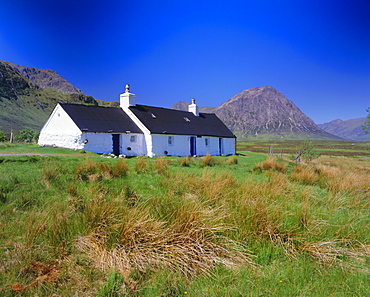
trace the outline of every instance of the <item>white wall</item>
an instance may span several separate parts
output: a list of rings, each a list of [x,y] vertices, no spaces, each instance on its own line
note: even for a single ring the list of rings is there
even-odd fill
[[[152,141],[153,145],[152,156],[165,156],[165,151],[167,151],[168,155],[177,156],[186,156],[190,155],[190,136],[174,135],[164,135],[152,134]],[[201,156],[207,154],[216,155],[220,155],[219,144],[219,137],[210,137],[204,136],[200,138],[196,137],[196,154]],[[234,138],[223,138],[222,140],[223,148],[221,153],[227,155],[231,154],[235,154]],[[173,143],[171,146],[168,142],[168,138],[169,136],[173,137]],[[206,137],[208,140],[208,146],[206,146],[205,139]]]
[[[152,156],[165,156],[165,151],[167,151],[168,155],[175,156],[185,156],[190,155],[190,147],[189,136],[176,135],[165,135],[151,134],[152,140]],[[168,145],[168,137],[173,136],[173,145]]]
[[[79,149],[83,148],[83,144],[81,144],[81,131],[75,124],[69,116],[63,109],[59,104],[58,104],[45,124],[40,133],[38,144],[41,145],[46,145],[62,147],[74,149]]]
[[[234,155],[236,153],[235,150],[235,138],[224,138],[222,139],[223,143],[223,150],[222,154],[227,155]]]
[[[146,155],[147,153],[146,143],[145,139],[144,134],[136,134],[132,133],[130,134],[121,134],[120,141],[120,154],[123,154],[127,156],[131,156]],[[136,139],[135,142],[131,142],[131,136],[135,136]],[[131,147],[131,150],[127,149]]]

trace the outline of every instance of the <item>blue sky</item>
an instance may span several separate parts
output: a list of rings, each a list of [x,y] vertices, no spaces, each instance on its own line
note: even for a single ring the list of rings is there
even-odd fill
[[[343,120],[367,116],[366,108],[370,106],[370,0],[298,0],[193,1],[167,0],[162,1],[118,0],[95,1],[75,0],[13,0],[0,3],[0,59],[29,67],[53,69],[85,93],[97,99],[109,101],[117,100],[126,83],[131,84],[131,91],[136,94],[138,103],[157,106],[168,107],[181,100],[190,102],[191,98],[196,98],[199,106],[217,106],[243,90],[259,86],[270,85],[281,92],[317,123],[323,123],[339,118]]]

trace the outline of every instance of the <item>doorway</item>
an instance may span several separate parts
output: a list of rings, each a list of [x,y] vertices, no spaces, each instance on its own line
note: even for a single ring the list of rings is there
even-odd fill
[[[190,139],[190,155],[192,156],[196,155],[196,138],[195,136],[191,136]]]
[[[114,154],[118,156],[120,153],[120,135],[118,134],[112,134],[112,150]]]
[[[221,138],[219,138],[219,155],[221,155],[225,152],[222,151],[224,151],[223,146],[223,139]]]

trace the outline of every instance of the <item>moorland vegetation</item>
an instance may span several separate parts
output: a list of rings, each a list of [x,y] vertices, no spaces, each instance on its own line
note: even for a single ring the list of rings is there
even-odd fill
[[[0,260],[0,296],[349,296],[370,296],[370,243],[369,239],[370,175],[370,161],[368,156],[346,156],[325,155],[307,162],[294,163],[288,155],[268,156],[264,153],[239,150],[239,156],[184,158],[171,157],[150,159],[143,157],[126,159],[104,158],[88,152],[46,147],[42,148],[31,144],[2,144],[0,148]],[[4,155],[11,152],[19,155]]]

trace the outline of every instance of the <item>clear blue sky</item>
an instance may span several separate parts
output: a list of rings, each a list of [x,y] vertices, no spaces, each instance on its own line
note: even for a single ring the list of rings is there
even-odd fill
[[[176,0],[152,1],[98,0],[8,0],[0,3],[0,59],[29,67],[53,69],[85,93],[99,99],[110,101],[117,100],[126,83],[131,84],[131,91],[136,94],[138,103],[157,106],[168,107],[181,100],[190,102],[191,98],[196,98],[199,106],[217,106],[241,91],[253,87],[269,85],[280,91],[318,124],[339,118],[343,120],[367,116],[366,108],[370,106],[370,0],[280,0],[274,1],[252,0],[238,1]]]

